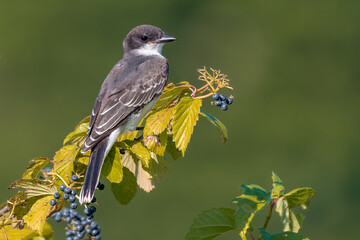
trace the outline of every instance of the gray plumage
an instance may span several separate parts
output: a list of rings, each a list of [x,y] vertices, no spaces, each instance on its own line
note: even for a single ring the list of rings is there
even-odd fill
[[[164,34],[164,32],[158,28],[150,25],[142,25],[131,30],[124,41],[124,57],[113,68],[108,75],[103,83],[93,108],[90,120],[88,133],[81,151],[83,153],[91,150],[89,162],[80,196],[80,203],[87,203],[91,201],[98,183],[103,162],[112,146],[116,140],[117,136],[128,131],[134,131],[141,120],[151,108],[165,86],[167,81],[169,70],[168,62],[161,54],[162,45],[167,42],[174,41],[175,39]]]

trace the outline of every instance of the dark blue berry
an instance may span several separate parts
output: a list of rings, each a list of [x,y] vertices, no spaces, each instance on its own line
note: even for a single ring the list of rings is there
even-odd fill
[[[94,236],[98,235],[98,233],[99,233],[97,229],[95,229],[91,231],[91,235]]]
[[[216,93],[212,95],[213,100],[219,100],[220,96],[220,94],[218,93]]]
[[[220,108],[222,109],[220,110],[226,111],[228,109],[228,105],[226,103],[222,103]]]
[[[227,97],[225,96],[227,95],[221,94],[220,97],[221,100],[224,101],[225,101]]]
[[[104,190],[105,187],[104,184],[103,184],[99,182],[98,186],[96,187],[100,190]]]
[[[56,214],[54,218],[56,220],[54,221],[60,222],[61,220],[61,215],[60,214]]]
[[[233,103],[233,99],[229,97],[229,98],[226,99],[226,103],[229,105],[231,105]]]
[[[64,190],[65,193],[70,194],[71,190],[71,189],[66,187]]]
[[[83,230],[83,226],[81,225],[76,225],[75,227],[77,231],[82,231]]]
[[[91,214],[91,210],[89,208],[85,208],[83,212],[84,212],[85,215],[90,215]]]
[[[73,240],[73,238],[71,237],[67,237],[66,240]]]
[[[95,236],[94,240],[100,240],[101,239],[101,235],[99,234],[96,236]]]
[[[88,219],[91,220],[94,218],[94,214],[90,213],[92,214],[88,215]]]
[[[101,232],[101,228],[98,224],[97,229],[99,233]]]
[[[216,102],[215,100],[215,106],[221,106],[222,102],[221,100],[217,100]]]
[[[92,203],[96,202],[96,198],[94,196],[91,202]]]
[[[54,196],[55,199],[59,199],[60,197],[60,193],[59,192],[55,192],[53,196]]]
[[[63,197],[66,201],[69,197],[69,194],[68,193],[64,193],[63,196]]]
[[[71,203],[75,202],[76,198],[76,197],[72,195],[70,196],[69,197],[69,202]]]
[[[76,194],[76,190],[72,189],[70,194],[73,196],[77,195]]]
[[[61,190],[59,191],[65,191],[63,190],[67,187],[64,185],[60,185],[59,189]]]
[[[97,222],[93,221],[92,221],[89,226],[90,228],[94,229],[98,226]]]
[[[72,231],[67,231],[66,230],[65,235],[68,237],[72,236]]]
[[[66,217],[65,218],[65,222],[70,223],[72,219],[71,218],[70,216]]]
[[[77,181],[78,180],[78,176],[74,174],[73,176],[72,174],[72,178],[71,176],[72,181]]]
[[[96,207],[95,206],[91,206],[90,209],[91,212],[94,213],[96,212]]]
[[[85,233],[85,231],[82,231],[78,233],[77,236],[80,240],[81,239],[84,237]]]
[[[56,200],[55,199],[51,199],[50,201],[50,205],[53,206],[57,205],[56,204]]]
[[[70,206],[72,209],[76,209],[78,207],[77,203],[74,202],[70,204]]]
[[[92,230],[91,228],[88,228],[84,231],[89,234],[90,234]]]
[[[75,237],[74,235],[73,240],[79,240],[79,239],[76,235]]]

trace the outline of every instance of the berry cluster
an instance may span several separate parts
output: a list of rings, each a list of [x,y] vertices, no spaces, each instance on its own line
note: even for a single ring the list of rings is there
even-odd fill
[[[216,93],[212,95],[212,97],[215,101],[215,106],[217,106],[221,108],[221,110],[226,111],[228,109],[228,105],[231,105],[233,102],[233,98],[229,97],[226,97],[226,95],[217,93]]]
[[[85,207],[84,212],[83,210],[84,215],[79,214],[75,209],[79,206],[75,201],[77,196],[76,195],[76,191],[64,185],[60,185],[59,189],[62,193],[62,198],[70,202],[70,208],[64,208],[57,212],[52,215],[55,221],[59,222],[63,221],[68,223],[66,234],[66,240],[75,240],[84,239],[84,237],[89,237],[94,240],[100,240],[101,236],[100,234],[101,230],[100,226],[93,220],[96,210],[96,206]],[[54,192],[54,199],[50,199],[50,205],[54,206],[58,203],[56,199],[60,199],[61,195],[59,192]],[[74,174],[71,178],[74,182],[78,180],[78,176]],[[104,189],[104,184],[99,183],[97,187],[101,190]],[[91,202],[92,203],[96,202],[96,198],[94,197]]]

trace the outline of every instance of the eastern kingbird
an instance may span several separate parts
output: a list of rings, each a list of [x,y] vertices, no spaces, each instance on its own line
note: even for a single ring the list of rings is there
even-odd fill
[[[80,203],[90,203],[93,198],[95,190],[98,184],[101,170],[103,162],[119,135],[131,131],[135,131],[142,118],[149,112],[160,95],[167,82],[169,67],[167,59],[161,55],[161,51],[164,44],[176,40],[175,38],[167,35],[157,27],[149,25],[142,25],[136,27],[129,32],[123,42],[124,54],[122,59],[115,65],[106,78],[103,83],[93,108],[90,120],[88,133],[81,151],[83,154],[91,149],[91,153],[82,189],[80,193]]]

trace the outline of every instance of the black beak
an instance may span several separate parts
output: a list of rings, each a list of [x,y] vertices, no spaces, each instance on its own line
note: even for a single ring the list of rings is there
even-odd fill
[[[176,38],[169,36],[165,34],[161,37],[161,38],[154,41],[149,42],[152,43],[165,43],[169,42],[176,41]]]

